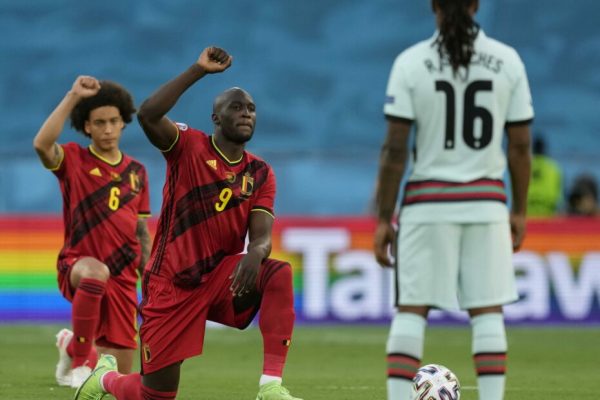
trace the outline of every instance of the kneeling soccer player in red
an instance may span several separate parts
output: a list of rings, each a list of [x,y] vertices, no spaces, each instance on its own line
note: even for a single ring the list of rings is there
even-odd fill
[[[132,95],[122,86],[112,81],[100,81],[90,76],[79,76],[63,99],[46,120],[34,138],[34,147],[43,165],[54,173],[59,181],[63,199],[64,243],[58,257],[57,267],[59,288],[64,298],[72,303],[72,330],[62,329],[57,336],[59,360],[54,373],[59,386],[79,387],[90,373],[96,362],[97,352],[111,354],[118,358],[120,372],[130,373],[137,344],[137,292],[136,288],[138,273],[148,259],[150,251],[150,238],[146,221],[150,211],[147,173],[143,165],[120,150],[120,141],[125,127],[132,120],[135,110]],[[69,116],[73,128],[91,140],[89,146],[83,147],[74,142],[57,144],[64,125]]]
[[[173,123],[165,115],[189,87],[207,74],[223,72],[231,65],[231,56],[221,48],[209,47],[202,52],[195,64],[156,91],[141,107],[138,118],[149,140],[162,151],[167,161],[167,173],[162,210],[150,260],[144,272],[141,311],[143,322],[140,329],[142,352],[142,370],[140,374],[122,375],[115,371],[116,365],[114,357],[101,356],[93,373],[76,394],[75,399],[99,399],[107,392],[119,399],[175,399],[178,388],[182,361],[202,352],[206,320],[241,329],[247,327],[260,308],[259,326],[263,337],[264,353],[263,373],[260,379],[257,400],[297,400],[281,385],[283,370],[293,330],[294,318],[292,276],[291,266],[286,262],[270,259],[275,181],[272,169],[266,162],[245,150],[245,144],[253,136],[256,118],[255,104],[251,96],[239,87],[226,90],[214,100],[213,111],[214,135],[209,135],[180,123]],[[249,240],[246,254],[240,254],[244,249],[246,234]]]

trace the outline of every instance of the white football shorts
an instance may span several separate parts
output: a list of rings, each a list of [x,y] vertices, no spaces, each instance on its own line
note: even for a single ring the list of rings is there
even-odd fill
[[[512,257],[512,241],[508,222],[476,223],[400,223],[396,272],[397,286],[396,300],[398,305],[425,305],[446,310],[467,309],[507,304],[518,300]]]

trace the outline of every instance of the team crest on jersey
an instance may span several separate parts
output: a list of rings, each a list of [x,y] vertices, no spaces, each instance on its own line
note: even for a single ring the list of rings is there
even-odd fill
[[[236,175],[232,172],[230,171],[228,171],[225,173],[226,179],[229,183],[234,183],[236,179]]]
[[[242,181],[240,193],[245,196],[249,196],[252,194],[253,190],[254,183],[254,179],[249,173],[245,173],[242,178]]]
[[[186,131],[188,129],[188,125],[183,123],[175,122],[177,123],[175,123],[179,130],[182,131]]]
[[[129,181],[132,192],[139,192],[140,188],[140,180],[139,176],[135,171],[131,171],[129,174]]]
[[[121,182],[122,180],[122,178],[120,174],[116,173],[111,171],[110,174],[111,178],[113,182]]]

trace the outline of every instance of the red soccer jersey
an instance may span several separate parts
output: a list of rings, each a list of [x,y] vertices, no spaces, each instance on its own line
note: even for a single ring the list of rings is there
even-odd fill
[[[89,256],[104,262],[110,270],[112,276],[129,283],[135,283],[137,279],[136,270],[139,260],[141,248],[136,235],[136,229],[139,216],[146,216],[150,214],[147,174],[143,165],[127,155],[123,154],[119,162],[112,164],[95,153],[91,147],[83,148],[74,142],[62,145],[64,156],[58,166],[52,170],[59,180],[63,198],[63,213],[65,233],[64,245],[59,254],[58,263],[61,269],[61,261],[67,258]]]
[[[172,280],[176,286],[189,290],[199,285],[203,274],[214,269],[226,255],[238,254],[243,251],[251,212],[266,212],[272,215],[276,188],[273,171],[265,161],[246,151],[239,160],[228,160],[216,146],[213,137],[182,124],[176,124],[179,131],[177,141],[164,155],[167,161],[167,177],[163,192],[163,205],[150,260],[145,270]]]

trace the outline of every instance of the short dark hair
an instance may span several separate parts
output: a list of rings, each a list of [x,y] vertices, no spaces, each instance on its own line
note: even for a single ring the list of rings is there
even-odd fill
[[[120,114],[125,124],[130,123],[136,111],[132,96],[123,86],[115,82],[104,80],[99,82],[101,87],[96,95],[82,99],[75,107],[70,114],[71,125],[76,131],[80,132],[89,138],[91,136],[84,131],[85,123],[89,118],[91,111],[97,108],[105,106],[113,106],[119,109]]]
[[[474,52],[474,41],[479,31],[479,26],[473,19],[469,12],[469,7],[477,0],[433,0],[434,5],[439,8],[443,16],[439,28],[439,33],[434,43],[437,48],[441,59],[448,58],[455,74],[460,66],[468,67]]]
[[[581,174],[575,178],[569,197],[571,199],[578,199],[582,197],[590,195],[596,200],[598,200],[598,188],[596,180],[594,176],[590,174]]]

